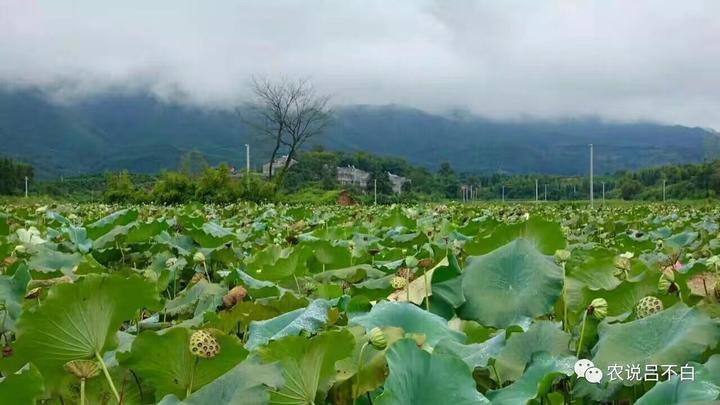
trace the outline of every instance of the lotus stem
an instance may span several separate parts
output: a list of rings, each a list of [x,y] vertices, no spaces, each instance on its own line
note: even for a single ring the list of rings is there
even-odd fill
[[[106,365],[103,360],[99,353],[96,351],[95,353],[96,357],[100,364],[102,368],[103,372],[110,387],[112,392],[114,395],[118,403],[122,402],[121,401],[120,396],[114,384],[106,366]]]
[[[584,311],[582,324],[580,337],[579,339],[576,353],[576,357],[580,358],[579,357],[582,347],[582,343],[583,341],[587,318],[587,311]]]
[[[370,342],[369,341],[365,343],[364,343],[360,351],[358,360],[358,364],[357,379],[355,388],[353,396],[353,398],[357,398],[359,394],[361,378],[361,374],[363,363],[363,357],[365,349],[366,349]]]
[[[423,275],[425,287],[425,297],[426,309],[429,313],[430,310],[429,295],[429,288],[426,269],[423,269]]]
[[[81,378],[80,381],[80,405],[85,405],[85,378]]]
[[[187,388],[186,393],[186,399],[191,395],[194,382],[194,377],[197,365],[200,359],[196,357],[195,360],[192,365],[191,371],[190,382]]]

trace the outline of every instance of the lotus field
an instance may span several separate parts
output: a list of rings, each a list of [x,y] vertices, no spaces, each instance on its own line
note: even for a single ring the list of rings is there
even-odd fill
[[[501,204],[352,207],[263,205],[114,206],[97,204],[43,206],[10,202],[0,207],[0,404],[434,404],[586,404],[612,401],[616,403],[669,404],[720,399],[720,207],[710,205],[608,205],[591,208],[584,204]]]

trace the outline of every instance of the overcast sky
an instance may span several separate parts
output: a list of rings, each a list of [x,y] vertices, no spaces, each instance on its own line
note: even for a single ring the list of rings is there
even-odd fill
[[[648,120],[720,129],[720,1],[671,0],[527,1],[495,0],[480,1],[444,0],[332,0],[183,1],[179,0],[106,1],[0,0],[0,83],[12,86],[40,86],[65,99],[113,89],[147,89],[162,98],[216,107],[229,107],[248,98],[248,83],[250,75],[308,77],[324,92],[332,93],[335,104],[403,104],[439,112],[460,109],[495,118],[553,118],[591,115],[611,120]]]

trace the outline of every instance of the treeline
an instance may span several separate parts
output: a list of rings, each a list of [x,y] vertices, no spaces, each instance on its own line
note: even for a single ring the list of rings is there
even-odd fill
[[[7,158],[0,158],[0,195],[19,195],[24,194],[25,188],[25,179],[28,178],[28,181],[33,181],[34,177],[34,171],[32,166],[24,163]]]
[[[450,163],[443,163],[437,171],[415,166],[400,158],[373,155],[363,152],[351,153],[315,149],[298,153],[297,163],[289,169],[282,184],[265,179],[260,173],[236,173],[227,165],[210,167],[199,152],[185,154],[177,171],[166,171],[158,175],[141,175],[125,172],[68,178],[61,182],[46,182],[37,185],[33,190],[38,194],[87,200],[103,200],[109,202],[152,202],[166,204],[175,204],[193,201],[223,203],[241,200],[323,203],[333,202],[341,190],[347,190],[355,200],[366,203],[374,201],[374,180],[377,180],[378,203],[385,203],[473,199],[482,200],[534,200],[536,196],[536,181],[539,200],[587,200],[589,193],[589,180],[587,176],[514,175],[508,174],[479,175],[455,172]],[[595,199],[601,199],[604,191],[607,199],[659,201],[663,198],[663,180],[667,199],[699,199],[720,197],[720,161],[696,164],[674,165],[596,176],[594,183]],[[352,166],[371,174],[366,187],[344,186],[337,181],[337,167]],[[387,172],[408,178],[410,182],[404,185],[401,193],[394,193]],[[2,176],[2,180],[14,178],[16,183],[8,188],[15,194],[22,190],[24,175],[21,169],[20,174]],[[29,166],[15,163],[14,169],[4,169],[3,174],[21,167],[33,173]]]

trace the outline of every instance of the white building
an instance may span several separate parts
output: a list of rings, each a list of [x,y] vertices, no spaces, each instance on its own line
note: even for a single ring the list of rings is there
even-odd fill
[[[357,186],[363,189],[367,187],[367,184],[370,177],[370,173],[364,171],[356,168],[353,166],[348,166],[344,167],[337,167],[337,181],[341,184],[345,186],[351,185],[352,186]]]
[[[388,176],[389,179],[392,185],[392,189],[394,193],[399,194],[401,193],[403,185],[406,183],[410,182],[410,179],[397,175],[387,172]]]
[[[277,174],[280,169],[281,171],[285,164],[288,159],[288,155],[284,155],[272,162],[272,171],[273,175]],[[269,162],[264,164],[262,168],[262,172],[265,177],[269,177],[270,173],[271,163]],[[292,158],[288,166],[290,168],[298,162]]]

